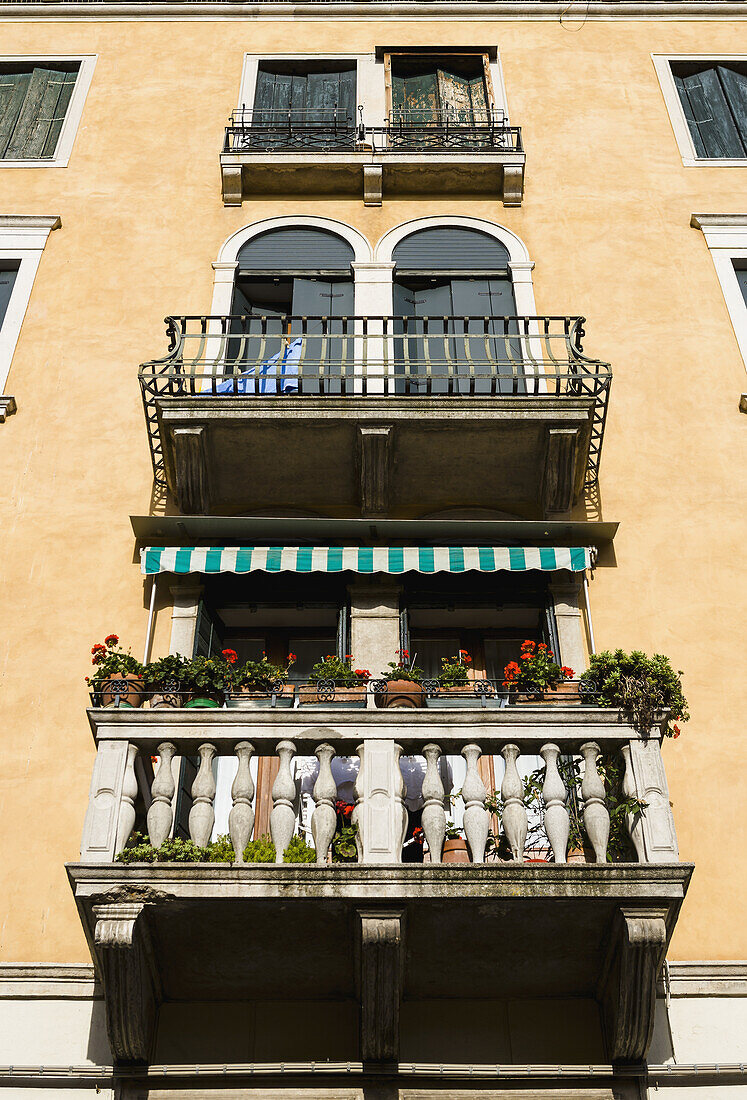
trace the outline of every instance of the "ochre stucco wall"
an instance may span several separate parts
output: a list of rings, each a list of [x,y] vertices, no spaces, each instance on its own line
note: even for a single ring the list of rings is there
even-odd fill
[[[6,22],[0,33],[3,54],[98,53],[98,62],[68,169],[0,169],[0,213],[61,214],[63,227],[49,236],[5,392],[16,395],[19,411],[0,427],[2,565],[0,647],[2,750],[0,813],[3,871],[0,934],[3,960],[82,962],[89,958],[62,864],[77,857],[94,750],[85,714],[89,646],[113,629],[141,655],[147,614],[128,517],[150,508],[151,472],[137,380],[137,363],[165,352],[164,315],[210,311],[213,260],[226,236],[250,221],[280,214],[321,214],[350,222],[373,241],[399,222],[426,214],[468,214],[497,220],[523,237],[534,260],[538,312],[587,316],[586,351],[611,361],[615,375],[602,463],[601,518],[621,521],[614,554],[603,560],[591,588],[597,645],[663,651],[683,670],[693,718],[681,738],[664,749],[682,857],[698,866],[670,954],[681,959],[747,959],[747,933],[739,887],[747,873],[741,758],[745,586],[739,569],[745,531],[743,484],[747,419],[736,411],[745,373],[703,234],[688,227],[691,212],[743,210],[745,169],[683,168],[650,57],[652,52],[728,53],[744,36],[743,22],[592,22],[566,30],[556,22],[344,22],[316,21]],[[261,200],[230,210],[221,205],[218,155],[225,119],[237,100],[243,52],[364,51],[392,44],[498,44],[513,120],[522,126],[528,155],[526,200],[519,210],[485,200],[386,200],[379,210],[352,198]],[[168,644],[168,612],[158,616],[157,649]]]

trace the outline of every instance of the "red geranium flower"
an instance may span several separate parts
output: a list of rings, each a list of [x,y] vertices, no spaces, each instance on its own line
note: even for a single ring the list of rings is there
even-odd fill
[[[567,666],[562,666],[561,669],[562,674],[566,677],[569,678],[573,677],[574,673],[573,669]]]
[[[371,676],[369,670],[365,669],[355,669],[354,674],[358,677],[367,679]]]
[[[222,655],[227,662],[232,665],[236,663],[238,659],[238,655],[236,651],[232,649],[229,648],[222,650]]]
[[[534,641],[529,640],[525,640],[521,646],[521,650],[534,649],[535,645]]]
[[[525,652],[520,655],[520,660],[522,660],[533,659],[534,655],[529,652]]]
[[[119,641],[119,637],[115,634],[109,634],[104,640],[104,645],[111,647],[118,645]]]
[[[296,655],[293,653],[289,653],[287,659],[288,663],[294,663],[297,659]]]
[[[547,649],[548,648],[546,644],[544,643],[539,643],[537,647],[539,651],[543,651]]]
[[[673,725],[673,736],[675,739],[679,737],[681,733],[680,727],[675,723]]]

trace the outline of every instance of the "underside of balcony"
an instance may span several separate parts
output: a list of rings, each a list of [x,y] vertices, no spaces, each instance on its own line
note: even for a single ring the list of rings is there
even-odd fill
[[[612,1061],[638,1061],[645,1056],[652,1025],[656,978],[693,869],[686,864],[416,866],[276,866],[71,864],[67,867],[82,921],[105,990],[110,1038],[117,1058],[125,1063],[150,1060],[160,1004],[239,1005],[246,1002],[335,1002],[348,1004],[360,1023],[358,1050],[348,1054],[373,1064],[393,1064],[400,1060],[400,1015],[404,1003],[417,1012],[417,1003],[456,1003],[455,997],[488,1003],[492,999],[586,999],[598,1003],[607,1055]]]

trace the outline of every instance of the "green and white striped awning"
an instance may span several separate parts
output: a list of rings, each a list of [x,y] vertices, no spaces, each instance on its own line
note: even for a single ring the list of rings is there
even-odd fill
[[[147,547],[141,550],[141,571],[145,574],[233,573],[240,574],[252,572],[340,573],[346,571],[364,574],[379,573],[399,574],[412,571],[428,574],[444,572],[452,573],[543,570],[548,571],[561,570],[582,571],[592,566],[595,551],[590,547],[419,546],[358,547],[317,546],[214,546],[210,547]]]

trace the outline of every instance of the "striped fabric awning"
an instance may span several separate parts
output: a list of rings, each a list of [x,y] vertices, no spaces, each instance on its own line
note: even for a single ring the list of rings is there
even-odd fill
[[[355,547],[320,546],[216,546],[212,547],[147,547],[141,550],[141,570],[143,574],[234,573],[262,572],[335,573],[347,571],[364,574],[379,573],[399,574],[411,571],[427,573],[479,571],[483,572],[540,570],[545,571],[564,570],[582,571],[591,566],[595,550],[590,547],[419,546]]]

